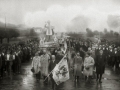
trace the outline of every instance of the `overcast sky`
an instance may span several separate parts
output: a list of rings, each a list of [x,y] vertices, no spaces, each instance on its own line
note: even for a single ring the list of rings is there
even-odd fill
[[[120,0],[0,0],[0,22],[5,22],[5,15],[8,23],[19,25],[20,24],[24,24],[28,26],[35,27],[44,27],[45,22],[49,20],[50,20],[52,25],[54,26],[56,31],[63,31],[70,30],[83,31],[87,27],[91,28],[93,30],[104,30],[104,28],[106,28],[116,30],[120,30],[119,18],[120,14]]]

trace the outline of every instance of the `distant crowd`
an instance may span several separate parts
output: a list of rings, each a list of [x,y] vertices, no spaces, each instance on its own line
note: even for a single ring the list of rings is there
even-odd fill
[[[6,75],[10,77],[12,74],[12,72],[15,76],[15,74],[19,74],[21,71],[21,64],[27,62],[29,62],[31,58],[34,58],[32,57],[36,54],[35,53],[38,49],[39,42],[36,40],[27,40],[29,41],[19,43],[17,44],[7,44],[1,45],[0,50],[0,77],[1,79],[5,77]]]

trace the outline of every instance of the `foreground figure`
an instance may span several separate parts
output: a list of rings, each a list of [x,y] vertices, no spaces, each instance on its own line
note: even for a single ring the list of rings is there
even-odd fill
[[[79,81],[79,77],[82,76],[82,67],[83,63],[82,56],[81,58],[79,53],[78,52],[74,59],[74,73],[75,81]]]
[[[55,55],[52,55],[52,60],[50,61],[49,68],[50,73],[52,70],[53,70],[57,63],[55,59]],[[56,84],[53,78],[52,77],[53,75],[52,74],[50,75],[52,84],[52,89],[55,90],[57,85]]]
[[[43,50],[43,55],[42,54],[40,58],[41,58],[41,72],[45,81],[44,82],[44,84],[48,84],[48,79],[45,78],[47,77],[48,73],[49,60],[50,60],[50,56],[47,53],[46,50]],[[46,80],[45,79],[46,79]]]
[[[35,55],[35,56],[34,58],[33,56],[32,67],[34,70],[34,72],[32,72],[36,75],[36,79],[39,80],[40,80],[40,72],[41,64],[40,57],[38,53],[38,51]]]
[[[102,83],[101,78],[102,80],[102,76],[105,70],[106,59],[104,55],[103,54],[103,50],[100,50],[100,54],[98,56],[97,54],[95,66],[96,66],[96,71],[97,77],[97,81],[99,81],[99,83]]]
[[[86,52],[86,57],[84,61],[84,69],[83,73],[85,76],[85,80],[87,81],[93,74],[94,60],[91,56],[89,52],[87,54]]]

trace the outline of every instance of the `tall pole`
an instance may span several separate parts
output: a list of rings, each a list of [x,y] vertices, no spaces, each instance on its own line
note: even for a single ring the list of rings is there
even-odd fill
[[[98,43],[100,44],[100,31],[99,34],[99,41],[98,39],[99,42]]]
[[[100,31],[99,33],[99,40],[100,38]]]
[[[5,17],[5,32],[6,30],[6,15]]]
[[[120,37],[120,26],[119,28],[119,32],[118,41]],[[120,42],[120,41],[119,40],[119,42]]]

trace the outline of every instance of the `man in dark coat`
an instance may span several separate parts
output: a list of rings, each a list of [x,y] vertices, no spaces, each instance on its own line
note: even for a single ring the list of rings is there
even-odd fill
[[[73,47],[73,40],[70,41],[70,46]]]
[[[63,57],[63,55],[61,51],[58,51],[57,55],[56,56],[56,61],[58,64]]]
[[[53,70],[57,63],[55,59],[55,55],[52,55],[52,60],[50,61],[49,68],[50,73],[52,70]],[[56,86],[57,86],[52,76],[54,75],[51,74],[50,76],[52,84],[52,89],[55,90]]]
[[[108,55],[109,53],[109,61],[108,62],[109,66],[112,66],[113,67],[112,63],[113,65],[113,61],[114,57],[113,59],[114,53],[113,55],[113,50],[110,46],[109,50]]]
[[[76,41],[75,45],[75,49],[77,53],[78,52],[80,47],[79,43]]]
[[[113,65],[115,66],[115,70],[118,70],[119,68],[119,58],[118,58],[120,53],[118,49],[116,47],[114,50],[114,61]]]
[[[86,53],[88,51],[88,47],[86,43],[85,43],[82,48],[83,48],[83,49]]]
[[[56,57],[57,53],[57,49],[54,49],[52,53],[52,55],[55,55]]]
[[[2,61],[1,52],[0,55],[0,79],[1,77],[1,71],[2,65]]]
[[[96,47],[95,52],[96,57],[98,54],[99,56],[99,47]]]
[[[4,71],[6,71],[6,66],[5,55],[5,51],[3,50],[1,54],[2,61],[1,74],[2,79],[4,75]]]
[[[16,73],[20,73],[21,65],[21,60],[20,55],[18,50],[15,56],[16,66]]]
[[[23,50],[23,55],[24,57],[23,58],[25,63],[27,60],[27,48],[25,46]]]
[[[120,65],[119,67],[120,63],[120,47],[118,47],[118,55],[116,56],[118,56],[117,60],[118,64],[118,70],[120,70]]]
[[[108,66],[109,54],[109,50],[107,46],[105,49],[105,53],[104,51],[106,58],[106,62]]]
[[[98,55],[97,55],[95,64],[96,68],[97,80],[98,81],[99,79],[99,83],[103,83],[101,81],[103,73],[104,73],[105,69],[106,59],[104,55],[103,54],[103,50],[100,50],[100,54]]]
[[[83,59],[84,61],[85,53],[82,48],[82,46],[79,51],[80,55],[82,57],[82,61]]]
[[[30,47],[27,47],[27,61],[29,61],[31,57],[30,52]]]
[[[14,50],[12,54],[13,56],[13,64],[12,66],[13,74],[17,73],[16,72],[16,65],[17,65],[15,57],[16,53]]]

